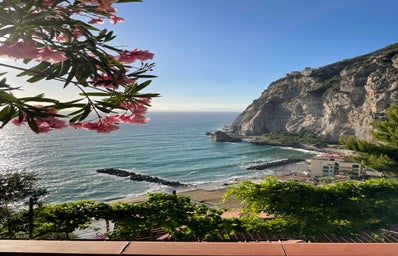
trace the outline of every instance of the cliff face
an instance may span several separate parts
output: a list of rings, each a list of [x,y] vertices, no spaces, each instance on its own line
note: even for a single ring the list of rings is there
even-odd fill
[[[302,72],[294,71],[283,78],[271,83],[258,99],[248,106],[246,110],[237,117],[232,126],[234,132],[243,135],[259,135],[274,132],[287,132],[293,134],[301,134],[310,133],[336,141],[343,135],[353,135],[359,138],[367,140],[371,140],[370,131],[374,120],[382,117],[391,103],[398,104],[398,44],[394,44],[378,51],[351,59],[345,60],[326,66],[318,68],[307,68]]]

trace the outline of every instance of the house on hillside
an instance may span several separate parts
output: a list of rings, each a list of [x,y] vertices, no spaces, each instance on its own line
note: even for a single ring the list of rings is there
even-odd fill
[[[352,162],[348,156],[340,154],[324,154],[313,157],[311,160],[310,168],[311,172],[311,177],[328,177],[337,175],[341,175],[355,177],[361,177],[365,175],[365,167],[358,163]]]

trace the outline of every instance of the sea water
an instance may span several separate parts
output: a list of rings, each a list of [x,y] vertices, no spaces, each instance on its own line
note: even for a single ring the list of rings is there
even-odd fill
[[[258,162],[271,161],[293,157],[300,158],[310,158],[311,152],[273,146],[257,146],[248,142],[236,143],[213,142],[206,132],[213,132],[231,124],[239,113],[225,112],[152,112],[147,115],[151,120],[146,124],[139,125],[121,124],[120,129],[109,134],[99,134],[91,131],[69,128],[42,134],[36,134],[29,130],[27,126],[18,127],[11,124],[0,130],[0,170],[31,171],[39,175],[40,181],[49,191],[47,202],[61,202],[81,199],[108,200],[124,197],[141,195],[150,192],[167,192],[174,188],[152,183],[134,181],[110,175],[97,173],[95,169],[114,168],[157,177],[167,180],[191,184],[199,187],[211,184],[219,184],[235,179],[242,179],[272,174],[272,170],[246,170],[247,166]]]

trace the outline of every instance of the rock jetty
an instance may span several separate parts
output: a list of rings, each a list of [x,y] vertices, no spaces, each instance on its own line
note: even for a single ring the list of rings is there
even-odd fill
[[[106,168],[104,169],[97,169],[96,172],[98,173],[102,173],[116,176],[120,177],[124,177],[135,181],[141,181],[160,184],[169,186],[174,187],[185,187],[189,185],[176,181],[171,181],[165,180],[160,178],[147,175],[140,174],[133,172],[131,172],[114,168]]]
[[[262,170],[273,167],[285,165],[298,162],[305,161],[305,159],[287,158],[289,159],[283,159],[269,162],[265,162],[253,164],[245,168],[248,170]]]

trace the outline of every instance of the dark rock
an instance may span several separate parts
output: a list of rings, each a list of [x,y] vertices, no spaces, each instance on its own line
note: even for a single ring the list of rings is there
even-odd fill
[[[288,158],[290,159],[275,160],[277,161],[267,162],[257,163],[253,164],[246,168],[248,170],[262,170],[274,167],[279,166],[285,165],[298,162],[304,161],[304,159]]]
[[[103,169],[97,169],[96,172],[101,173],[103,173],[120,177],[126,177],[130,179],[130,180],[147,182],[160,184],[174,187],[183,186],[187,186],[189,185],[176,181],[171,181],[165,180],[160,178],[147,175],[140,174],[133,172],[131,172],[114,168],[107,168]]]
[[[224,142],[240,142],[243,140],[239,137],[235,137],[226,132],[222,131],[217,131],[212,135],[212,139],[215,141]]]

